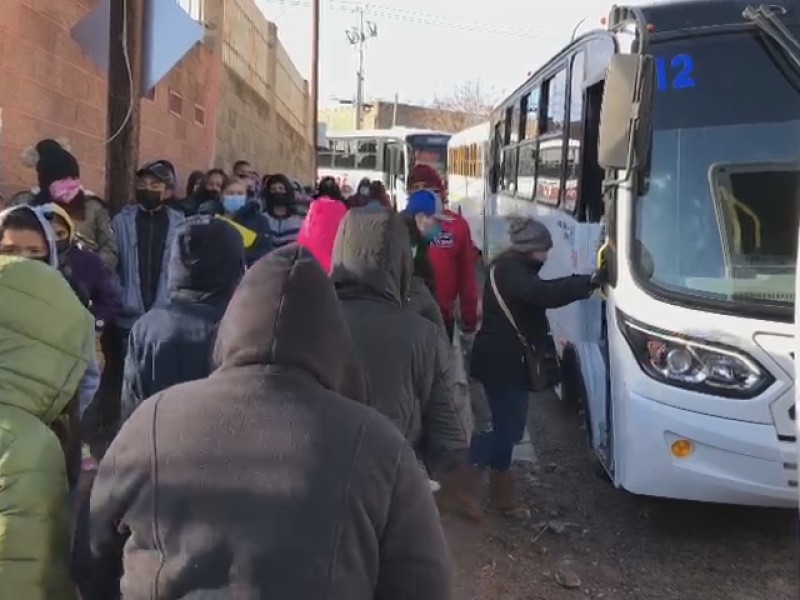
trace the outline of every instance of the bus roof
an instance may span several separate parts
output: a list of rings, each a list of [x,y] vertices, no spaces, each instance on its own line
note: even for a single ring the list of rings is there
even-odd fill
[[[477,143],[485,142],[489,140],[490,134],[490,123],[487,121],[461,131],[453,135],[450,139],[448,146],[454,148]]]
[[[742,13],[747,6],[761,4],[752,0],[651,0],[650,2],[629,6],[623,4],[612,7],[610,15],[609,26],[613,29],[617,23],[638,19],[651,26],[650,37],[655,38],[664,33],[686,32],[697,29],[729,25],[747,25],[749,22],[743,18]],[[796,23],[798,19],[796,0],[773,0],[768,3],[772,7],[781,7],[787,10],[786,16],[781,18],[782,21]]]
[[[408,135],[435,135],[452,136],[449,132],[417,128],[395,127],[388,129],[384,129],[336,131],[328,131],[326,135],[330,139],[367,138],[381,138],[385,137],[405,139]]]

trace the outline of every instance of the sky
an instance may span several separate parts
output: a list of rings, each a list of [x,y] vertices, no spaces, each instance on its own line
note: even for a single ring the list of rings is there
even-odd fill
[[[377,36],[368,41],[365,56],[365,94],[367,99],[392,100],[397,93],[401,102],[429,104],[435,97],[447,97],[454,89],[468,81],[479,81],[491,100],[498,100],[522,83],[528,72],[533,71],[569,42],[573,29],[578,26],[578,33],[600,27],[600,21],[613,3],[609,0],[561,0],[554,4],[524,0],[496,0],[469,2],[462,0],[379,0],[374,3],[355,0],[321,0],[320,77],[320,105],[330,106],[355,97],[358,57],[356,49],[349,42],[345,31],[359,24],[358,7],[365,6],[365,19],[377,26]],[[310,80],[311,62],[311,5],[309,0],[255,0],[265,15],[278,26],[279,37],[301,74]]]

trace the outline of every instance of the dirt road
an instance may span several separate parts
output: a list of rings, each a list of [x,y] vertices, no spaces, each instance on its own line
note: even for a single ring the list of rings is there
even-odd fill
[[[546,398],[533,408],[529,425],[538,455],[538,463],[519,466],[522,493],[532,508],[532,519],[526,524],[510,524],[498,519],[481,529],[447,518],[445,526],[458,571],[458,600],[556,600],[582,598],[619,600],[796,600],[800,595],[798,583],[798,544],[796,512],[697,504],[636,497],[614,488],[598,475],[586,450],[577,414],[554,398]]]

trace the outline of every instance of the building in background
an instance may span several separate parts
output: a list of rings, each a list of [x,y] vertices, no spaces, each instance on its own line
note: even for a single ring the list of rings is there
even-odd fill
[[[362,129],[388,129],[394,125],[412,128],[425,128],[451,132],[457,132],[483,121],[487,117],[468,113],[408,104],[377,100],[366,103],[364,107]],[[319,119],[332,131],[348,131],[356,128],[356,110],[354,104],[344,104],[319,111]]]
[[[219,35],[217,41],[222,63],[220,95],[216,110],[216,165],[228,169],[237,159],[246,158],[261,173],[283,172],[302,181],[313,181],[312,152],[312,110],[309,83],[301,77],[278,38],[278,28],[265,18],[253,0],[206,0],[207,21]]]
[[[183,181],[193,169],[220,166],[229,168],[234,160],[245,157],[264,173],[281,171],[304,180],[311,180],[311,115],[308,85],[300,76],[278,40],[276,27],[264,18],[252,0],[175,0],[194,18],[207,24],[206,40],[191,50],[141,102],[140,161],[164,157],[174,162]],[[71,37],[71,28],[100,3],[96,0],[65,0],[33,3],[27,0],[3,0],[0,15],[0,134],[0,192],[5,198],[36,183],[35,172],[21,161],[25,150],[43,138],[65,138],[81,164],[83,184],[100,194],[105,188],[105,165],[108,80]]]

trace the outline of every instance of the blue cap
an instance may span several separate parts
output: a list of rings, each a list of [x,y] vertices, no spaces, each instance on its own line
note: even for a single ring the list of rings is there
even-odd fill
[[[453,219],[444,212],[444,208],[440,197],[434,193],[428,190],[418,190],[408,197],[406,206],[403,212],[411,215],[424,214],[442,221],[452,221]]]

